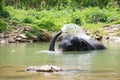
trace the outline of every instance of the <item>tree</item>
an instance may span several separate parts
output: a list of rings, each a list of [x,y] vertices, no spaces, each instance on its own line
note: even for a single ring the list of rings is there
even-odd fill
[[[120,0],[117,0],[117,3],[120,9]]]
[[[0,0],[0,11],[3,10],[2,7],[2,0]]]
[[[4,10],[2,4],[2,0],[0,0],[0,18],[5,18],[9,17],[9,13],[5,11]]]
[[[23,8],[27,10],[30,9],[42,10],[46,8],[46,9],[50,10],[49,9],[56,7],[59,11],[60,10],[66,7],[67,6],[72,8],[73,9],[79,8],[77,9],[79,9],[87,7],[95,7],[97,6],[101,8],[106,7],[108,4],[109,3],[113,1],[113,2],[117,2],[117,3],[120,8],[120,0],[7,0],[0,0],[0,6],[2,10],[1,2],[2,4],[2,1],[3,1],[3,4],[6,6],[12,6],[17,9],[20,8],[22,9]]]

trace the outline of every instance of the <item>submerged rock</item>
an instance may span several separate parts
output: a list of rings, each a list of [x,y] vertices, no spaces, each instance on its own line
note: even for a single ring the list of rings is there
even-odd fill
[[[63,69],[57,66],[51,65],[44,65],[42,66],[31,66],[26,69],[26,71],[30,71],[41,72],[58,72],[63,71]]]

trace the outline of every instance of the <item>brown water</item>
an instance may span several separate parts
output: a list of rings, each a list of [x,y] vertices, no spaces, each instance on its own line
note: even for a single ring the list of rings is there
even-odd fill
[[[94,51],[76,52],[69,52],[61,54],[57,53],[57,52],[55,53],[47,51],[48,49],[49,43],[42,43],[24,44],[12,44],[0,45],[0,80],[120,80],[120,43],[112,42],[106,42],[105,45],[109,48],[106,50]],[[30,66],[38,66],[45,65],[47,64],[51,64],[56,65],[63,68],[66,71],[55,73],[33,73],[24,71],[24,69],[25,69]]]

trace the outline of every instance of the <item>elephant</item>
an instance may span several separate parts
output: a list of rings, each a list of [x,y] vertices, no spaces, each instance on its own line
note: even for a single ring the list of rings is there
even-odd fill
[[[64,51],[82,51],[97,50],[102,50],[107,48],[101,43],[100,42],[93,39],[88,39],[80,38],[76,36],[72,36],[68,35],[69,36],[65,36],[62,40],[58,46],[59,48],[59,50]],[[55,42],[60,34],[62,33],[61,29],[52,39],[50,43],[49,50],[50,51],[55,51]]]
[[[100,42],[93,39],[90,39],[80,38],[76,36],[75,36],[68,35],[64,37],[61,41],[58,46],[59,50],[64,51],[83,51],[98,50],[102,50],[107,48],[101,43]],[[49,50],[50,51],[55,51],[55,41],[57,40],[58,36],[60,36],[62,32],[62,30],[60,30],[52,39],[50,43]]]

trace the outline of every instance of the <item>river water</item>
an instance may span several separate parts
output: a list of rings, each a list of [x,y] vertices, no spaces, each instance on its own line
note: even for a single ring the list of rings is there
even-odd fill
[[[12,44],[0,45],[0,80],[120,80],[120,43],[114,42],[105,42],[104,44],[106,45],[108,49],[105,50],[93,51],[67,52],[66,53],[50,52],[48,50],[49,43],[30,43]],[[58,66],[63,68],[66,71],[54,73],[42,73],[28,72],[23,69],[25,69],[30,66],[36,66],[47,65],[45,64],[50,64]]]

